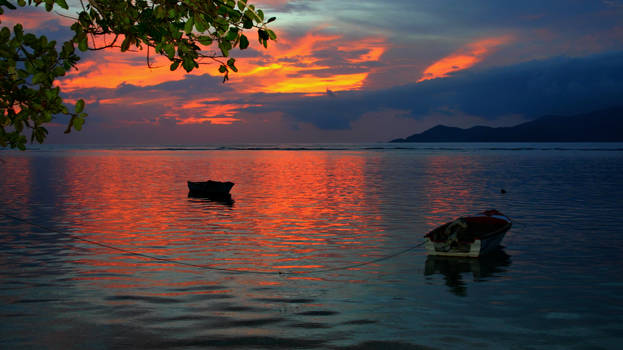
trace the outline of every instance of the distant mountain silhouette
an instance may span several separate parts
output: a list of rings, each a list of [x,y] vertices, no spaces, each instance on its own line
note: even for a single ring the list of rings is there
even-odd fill
[[[623,142],[623,106],[571,116],[557,116],[553,115],[543,116],[531,121],[511,127],[497,127],[477,126],[467,129],[438,125],[419,134],[415,134],[403,139],[395,139],[390,142]]]

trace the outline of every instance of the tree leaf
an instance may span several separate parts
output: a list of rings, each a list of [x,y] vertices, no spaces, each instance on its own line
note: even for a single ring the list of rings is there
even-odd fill
[[[81,113],[84,109],[85,105],[85,101],[82,99],[80,99],[76,102],[75,107],[75,113]]]
[[[266,30],[262,29],[258,29],[258,35],[259,39],[263,40],[267,40],[269,39],[269,35]]]
[[[57,4],[62,8],[67,10],[68,8],[69,10],[69,7],[65,0],[55,0],[56,4]]]
[[[234,27],[233,27],[231,28],[230,28],[225,37],[226,40],[232,41],[236,40],[238,37],[238,29]]]
[[[39,84],[44,83],[47,77],[48,76],[44,73],[46,72],[39,72],[35,74],[34,75],[32,81],[33,84]]]
[[[182,63],[183,68],[188,72],[190,72],[195,68],[196,64],[193,60],[189,58],[185,58]]]
[[[15,39],[21,41],[23,36],[23,26],[19,23],[15,25],[13,29],[15,34]]]
[[[164,50],[169,59],[173,59],[175,56],[175,48],[173,44],[171,43],[170,43],[165,46]]]
[[[186,34],[190,34],[192,32],[194,24],[194,20],[191,16],[191,18],[189,18],[185,24],[184,29],[184,30]]]
[[[193,18],[194,20],[194,24],[198,32],[203,33],[209,26],[201,14],[197,13],[196,12]]]
[[[86,51],[87,51],[88,47],[87,37],[85,36],[80,39],[82,40],[79,40],[78,45],[79,50],[83,52]],[[124,51],[123,48],[122,51]]]
[[[74,119],[72,124],[74,129],[78,131],[81,131],[83,125],[85,121],[85,119],[78,117],[74,118]]]
[[[219,47],[221,50],[222,54],[224,57],[228,57],[229,55],[229,50],[231,49],[231,45],[229,41],[222,41],[219,43]]]
[[[202,45],[208,46],[212,44],[213,40],[211,37],[207,36],[200,36],[199,35],[198,40]]]
[[[61,66],[56,66],[58,67],[54,68],[53,72],[56,77],[60,76],[64,76],[65,74],[65,69]]]
[[[238,70],[236,66],[235,68],[235,60],[234,58],[230,58],[227,62],[227,66],[233,70],[235,72],[239,71]]]
[[[1,6],[5,6],[10,9],[14,10],[17,9],[15,6],[6,0],[0,0],[0,4]],[[20,6],[22,6],[21,4]]]
[[[243,34],[240,37],[240,49],[246,49],[249,45],[249,41],[247,37]]]
[[[253,22],[251,18],[245,15],[245,17],[243,19],[243,28],[246,29],[251,29],[253,26]]]
[[[131,42],[131,38],[130,36],[126,36],[121,45],[121,51],[124,52],[128,50]],[[83,51],[85,50],[80,49]]]
[[[270,29],[266,29],[266,31],[268,35],[271,40],[275,40],[277,37],[275,33],[271,30]]]

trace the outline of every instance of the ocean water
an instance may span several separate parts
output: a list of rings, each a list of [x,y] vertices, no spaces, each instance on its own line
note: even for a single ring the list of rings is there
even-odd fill
[[[623,338],[623,144],[420,144],[322,145],[280,145],[73,147],[47,146],[25,152],[0,151],[0,348],[77,349],[143,348],[399,349],[618,349]],[[422,247],[403,252],[421,242],[424,234],[445,221],[492,208],[498,209],[515,220],[498,253],[482,259],[429,258]],[[186,181],[207,179],[235,181],[231,201],[188,198]],[[347,267],[400,253],[396,257],[356,267]]]

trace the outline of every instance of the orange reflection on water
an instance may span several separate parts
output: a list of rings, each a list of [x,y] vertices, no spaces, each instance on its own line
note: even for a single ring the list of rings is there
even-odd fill
[[[455,219],[459,216],[467,214],[473,214],[466,211],[474,207],[474,202],[472,193],[474,189],[472,184],[465,181],[474,170],[473,163],[473,158],[463,157],[457,155],[445,156],[428,157],[428,163],[426,167],[428,173],[426,177],[428,180],[426,187],[429,191],[425,194],[429,202],[430,212],[425,216],[426,224],[431,228],[435,227],[446,221]]]
[[[20,196],[13,195],[11,199],[3,202],[1,211],[11,215],[15,215],[24,218],[32,218],[34,209],[31,203],[31,194],[33,190],[34,175],[33,168],[34,163],[30,157],[25,157],[15,156],[13,157],[0,157],[0,188],[9,193],[20,193]],[[27,234],[30,232],[37,232],[38,230],[29,225],[24,225],[0,214],[0,229],[6,230],[1,233],[10,232],[9,227],[20,227],[15,231]],[[14,235],[0,234],[0,245],[12,245],[17,248],[23,249],[36,250],[36,247],[28,247],[25,245],[21,245]],[[0,265],[7,266],[8,258],[7,254],[0,254]],[[3,281],[8,277],[0,272],[0,285],[4,285]],[[11,169],[11,173],[5,173],[3,169]],[[3,226],[5,222],[12,226]]]
[[[65,206],[76,210],[67,214],[81,236],[99,243],[129,251],[208,267],[252,271],[312,270],[331,266],[357,263],[376,256],[371,254],[385,238],[381,226],[383,218],[379,211],[380,198],[369,192],[366,177],[366,158],[356,154],[335,154],[327,152],[256,151],[252,152],[139,152],[89,151],[67,158],[63,180],[68,186]],[[162,286],[160,281],[132,277],[141,275],[140,271],[170,271],[181,267],[171,262],[158,261],[80,242],[81,247],[91,252],[91,256],[71,261],[80,267],[80,277],[102,282],[101,287],[118,288],[140,285],[167,289],[175,286]],[[208,179],[235,181],[236,185],[232,191],[235,201],[234,205],[187,198],[186,180]],[[176,291],[163,293],[186,293],[185,288],[175,287]]]
[[[165,256],[171,251],[166,247],[184,240],[184,237],[175,237],[164,234],[151,234],[151,232],[167,232],[171,227],[170,219],[161,215],[163,207],[142,204],[153,202],[159,191],[150,187],[151,182],[142,180],[137,175],[149,178],[141,164],[135,164],[131,158],[117,157],[115,152],[102,151],[87,157],[67,157],[65,180],[70,200],[75,202],[76,209],[87,209],[74,217],[82,231],[81,236],[102,244],[130,251],[157,256]],[[172,263],[165,263],[138,256],[133,256],[101,246],[88,245],[85,247],[94,254],[92,259],[80,259],[72,261],[80,265],[93,267],[93,270],[82,269],[80,273],[92,275],[91,279],[111,279],[107,274],[120,275],[133,275],[137,269],[165,270],[176,266]],[[166,177],[166,167],[158,170],[160,176]],[[140,279],[133,279],[136,283],[145,282]]]
[[[293,249],[297,253],[309,253],[315,251],[310,246],[325,244],[333,238],[340,237],[340,244],[358,243],[349,236],[339,237],[339,233],[343,229],[349,231],[351,224],[359,219],[355,206],[368,199],[364,193],[365,181],[364,167],[365,159],[361,157],[340,157],[338,162],[326,153],[275,152],[269,156],[267,164],[272,167],[265,170],[270,176],[257,177],[251,186],[262,189],[265,194],[257,205],[258,217],[271,219],[258,227],[258,233],[272,240],[262,240],[267,244],[275,244],[274,247]],[[318,227],[329,227],[330,231],[318,232]],[[351,207],[338,207],[346,205]]]
[[[34,163],[32,158],[25,156],[21,156],[17,155],[12,157],[4,157],[0,158],[0,170],[7,169],[11,169],[11,173],[0,173],[0,188],[10,193],[21,193],[19,197],[14,195],[12,200],[2,203],[4,209],[8,209],[7,213],[20,213],[25,217],[32,215],[30,203],[34,178]],[[0,239],[2,239],[1,234]]]
[[[232,290],[222,289],[224,290],[211,290],[189,291],[172,292],[160,293],[144,293],[141,295],[146,296],[159,296],[163,297],[165,296],[172,297],[170,296],[192,295],[204,295],[223,294],[227,294],[232,292]]]

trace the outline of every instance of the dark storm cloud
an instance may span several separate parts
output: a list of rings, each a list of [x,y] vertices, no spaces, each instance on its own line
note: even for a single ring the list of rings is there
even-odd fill
[[[416,84],[411,84],[378,91],[356,92],[346,92],[317,97],[300,97],[275,103],[268,103],[258,109],[286,112],[294,120],[310,123],[322,129],[348,129],[351,122],[358,119],[367,112],[386,109],[405,110],[413,119],[448,110],[491,119],[513,114],[536,117],[546,113],[571,114],[619,104],[623,101],[623,52],[580,58],[557,58],[480,71],[473,70],[460,72],[448,78],[431,80]]]
[[[305,8],[304,12],[325,11],[325,16],[333,16],[343,22],[357,23],[367,27],[376,26],[395,29],[400,26],[404,31],[416,29],[425,33],[439,33],[458,29],[506,27],[536,20],[545,21],[549,23],[567,23],[568,18],[575,18],[584,17],[588,14],[599,14],[605,10],[615,8],[612,1],[578,0],[554,0],[544,1],[540,0],[506,1],[474,0],[468,2],[461,0],[418,1],[409,0],[375,1],[366,1],[317,1],[313,6]],[[594,22],[595,27],[604,24],[599,22]]]

